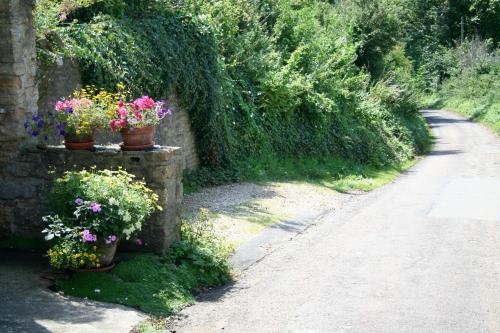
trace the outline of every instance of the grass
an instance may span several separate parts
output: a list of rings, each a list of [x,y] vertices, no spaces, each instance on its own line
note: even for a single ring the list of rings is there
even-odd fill
[[[461,114],[469,118],[470,120],[481,123],[491,129],[497,134],[500,134],[500,99],[496,98],[481,96],[469,96],[469,98],[465,98],[461,96],[451,96],[443,94],[433,94],[427,96],[424,101],[425,107],[432,109],[443,109]]]
[[[300,193],[320,200],[327,198],[334,200],[335,192],[348,193],[354,191],[370,191],[392,181],[399,176],[402,172],[415,164],[417,160],[412,160],[401,163],[383,167],[368,166],[355,163],[350,163],[340,159],[316,160],[309,159],[297,160],[290,159],[281,161],[273,160],[263,163],[254,163],[255,167],[251,168],[240,168],[247,171],[241,174],[242,179],[263,185],[272,192],[277,192],[271,195],[266,194],[251,199],[211,214],[211,218],[218,231],[232,246],[236,248],[270,226],[298,216],[301,212],[300,207],[283,205],[280,196],[280,189]],[[318,206],[306,206],[301,209],[317,210],[324,209]],[[292,196],[289,200],[298,200]],[[322,192],[324,196],[318,194]]]
[[[239,173],[237,178],[232,181],[244,181],[260,183],[273,182],[305,182],[324,186],[342,192],[347,192],[353,190],[369,191],[377,187],[384,185],[393,180],[402,172],[415,164],[415,160],[411,160],[384,166],[375,166],[363,164],[338,158],[268,158],[261,161],[251,161],[238,167]],[[209,176],[207,172],[189,174],[184,178],[185,192],[187,194],[199,191],[205,184],[218,185],[232,180],[224,177]]]
[[[64,293],[78,297],[85,297],[99,301],[121,304],[139,309],[147,313],[158,315],[168,315],[176,312],[194,301],[191,291],[194,278],[189,276],[191,272],[164,261],[159,257],[140,255],[131,260],[119,263],[112,273],[90,273],[86,272],[74,274],[71,279],[58,281],[57,285]]]
[[[191,224],[184,223],[182,229],[182,240],[175,243],[164,256],[144,255],[138,255],[130,260],[121,262],[109,273],[81,272],[75,273],[70,279],[57,281],[56,285],[63,294],[105,302],[120,304],[139,309],[144,312],[157,316],[166,316],[177,312],[194,301],[194,293],[207,288],[222,285],[231,280],[231,268],[228,261],[232,249],[217,237],[206,213],[200,213],[195,221]]]

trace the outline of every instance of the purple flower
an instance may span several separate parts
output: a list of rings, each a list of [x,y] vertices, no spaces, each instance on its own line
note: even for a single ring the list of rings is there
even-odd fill
[[[94,202],[92,203],[91,203],[90,207],[93,212],[96,213],[100,212],[102,209],[100,204],[95,202]]]
[[[85,229],[82,234],[83,241],[86,242],[95,242],[97,241],[97,237],[96,235],[92,235],[88,229]]]
[[[157,114],[158,116],[158,118],[162,118],[166,115],[172,115],[172,111],[171,110],[167,108],[168,109],[163,108],[165,109],[160,109]]]
[[[69,114],[73,113],[73,109],[74,108],[68,107],[65,112],[68,114]]]
[[[78,198],[75,200],[75,204],[79,206],[83,204],[84,201],[82,200],[84,199]]]
[[[39,121],[38,119],[37,126],[40,130],[43,126],[43,121],[41,118]]]
[[[24,123],[24,128],[27,129],[29,125],[28,121],[26,120]]]

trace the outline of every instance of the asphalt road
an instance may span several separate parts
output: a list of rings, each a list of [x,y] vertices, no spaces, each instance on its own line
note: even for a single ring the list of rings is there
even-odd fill
[[[432,153],[392,184],[364,196],[343,213],[330,216],[291,240],[247,270],[235,285],[213,293],[181,314],[186,317],[174,328],[178,332],[383,332],[500,332],[500,140],[485,128],[455,115],[441,111],[425,111],[425,115],[433,128],[436,144]]]

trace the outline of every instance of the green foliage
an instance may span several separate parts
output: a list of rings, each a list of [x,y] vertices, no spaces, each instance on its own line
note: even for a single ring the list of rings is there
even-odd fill
[[[500,53],[498,49],[492,50],[490,41],[484,42],[477,39],[466,42],[456,49],[449,51],[451,57],[455,58],[455,66],[450,69],[450,78],[445,82],[438,94],[442,101],[443,107],[452,109],[470,117],[471,119],[483,122],[498,133],[500,133]]]
[[[77,273],[71,279],[58,281],[58,285],[66,294],[81,297],[87,297],[95,300],[122,304],[138,308],[145,312],[157,315],[167,315],[177,312],[185,306],[193,302],[193,291],[220,285],[230,280],[230,266],[228,262],[229,248],[220,240],[214,237],[213,231],[207,221],[206,212],[202,212],[200,216],[182,227],[182,239],[174,245],[164,257],[141,255],[131,260],[119,263],[111,273]]]
[[[191,273],[195,279],[193,286],[199,286],[222,285],[228,282],[230,267],[228,259],[233,250],[229,245],[224,242],[217,236],[213,225],[210,221],[208,209],[201,209],[195,221],[182,224],[182,238],[180,242],[175,243],[169,251],[168,255],[173,263],[187,272]]]
[[[58,242],[49,249],[47,253],[50,265],[58,269],[64,270],[67,269],[92,268],[100,267],[98,254],[92,245],[83,243],[81,240],[73,239],[66,239]]]
[[[86,229],[92,233],[101,236],[115,235],[119,237],[129,239],[131,235],[140,230],[143,222],[156,210],[162,208],[157,206],[158,196],[141,181],[136,180],[134,176],[123,170],[92,170],[68,171],[61,177],[55,180],[53,187],[47,197],[47,203],[52,215],[61,219],[65,227],[70,228],[78,233]]]
[[[81,6],[67,15],[65,20],[45,29],[55,31],[62,42],[64,54],[77,58],[82,68],[84,81],[112,90],[120,80],[129,86],[135,95],[146,94],[159,98],[176,93],[181,106],[188,110],[204,170],[221,175],[215,177],[231,180],[238,179],[240,160],[253,161],[264,155],[295,156],[336,156],[377,165],[388,164],[409,159],[422,149],[414,135],[426,136],[424,123],[411,99],[408,82],[402,82],[401,77],[377,76],[385,74],[384,52],[395,48],[391,30],[398,21],[392,5],[388,11],[381,5],[374,6],[377,13],[377,32],[373,33],[365,26],[354,25],[338,5],[322,1],[263,0],[255,1],[176,1],[172,0],[139,2],[132,1],[129,8],[123,8],[121,0],[96,1],[90,6]],[[370,76],[357,66],[357,55],[363,55],[361,62],[371,62],[372,53],[377,59],[379,74]],[[381,79],[385,80],[376,90],[371,86]],[[383,84],[392,92],[383,92]],[[355,21],[360,23],[366,15]]]

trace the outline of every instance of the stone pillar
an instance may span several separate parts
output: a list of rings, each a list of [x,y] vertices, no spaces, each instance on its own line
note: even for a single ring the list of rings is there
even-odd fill
[[[0,142],[2,150],[17,151],[17,143],[26,137],[23,125],[24,120],[33,112],[37,110],[38,93],[35,82],[36,68],[36,56],[35,37],[32,12],[34,4],[34,0],[0,0]]]
[[[20,190],[24,184],[6,178],[5,170],[16,160],[20,145],[26,137],[23,125],[25,119],[29,117],[31,112],[35,112],[37,108],[38,93],[35,82],[36,66],[36,56],[35,37],[32,12],[35,0],[0,0],[0,192],[7,193],[12,189],[12,185],[17,185]],[[12,210],[0,204],[0,236],[10,232],[14,218]]]

